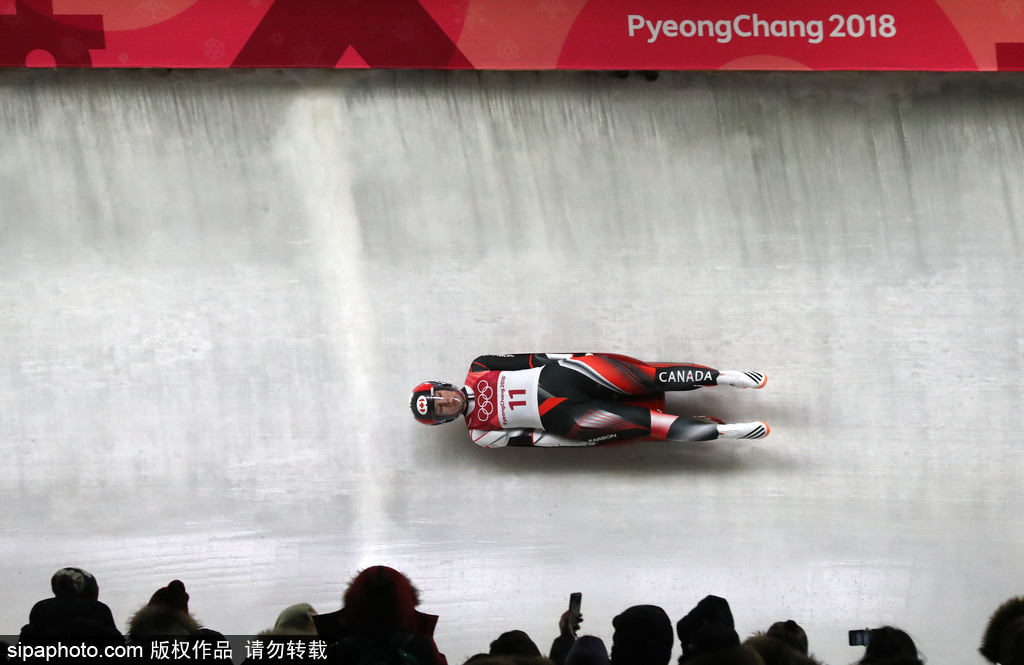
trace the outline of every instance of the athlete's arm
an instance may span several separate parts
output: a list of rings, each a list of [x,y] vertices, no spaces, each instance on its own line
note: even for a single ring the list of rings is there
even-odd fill
[[[471,439],[479,446],[488,448],[533,446],[533,429],[489,430],[475,430],[470,430]]]
[[[536,447],[585,447],[597,445],[605,442],[594,442],[572,439],[538,430],[534,430],[532,437],[532,445]]]
[[[584,447],[593,446],[603,442],[593,442],[570,439],[535,429],[509,429],[507,430],[470,430],[471,437],[476,444],[482,447],[492,448],[505,447]],[[609,437],[610,440],[617,437]]]
[[[551,354],[519,354],[485,355],[476,358],[471,365],[470,372],[491,371],[509,371],[527,369],[538,367],[566,358],[577,357],[592,354],[584,353],[555,353]]]

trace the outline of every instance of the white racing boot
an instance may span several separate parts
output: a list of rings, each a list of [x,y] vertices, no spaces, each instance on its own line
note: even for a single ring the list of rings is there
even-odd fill
[[[763,373],[757,372],[746,372],[725,370],[719,372],[717,379],[717,385],[728,385],[739,388],[751,388],[758,389],[763,388],[767,381],[767,377]]]
[[[760,439],[766,437],[770,431],[769,427],[765,422],[759,421],[748,423],[722,424],[717,426],[719,438],[728,439]]]

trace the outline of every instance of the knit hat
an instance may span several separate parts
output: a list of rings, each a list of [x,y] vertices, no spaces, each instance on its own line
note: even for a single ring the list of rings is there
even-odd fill
[[[173,580],[167,586],[160,589],[155,592],[149,601],[149,605],[162,605],[176,609],[187,614],[189,611],[188,605],[189,595],[186,591],[184,584],[179,580]]]
[[[699,654],[708,653],[739,645],[739,638],[734,628],[734,622],[728,602],[723,598],[708,594],[685,616],[675,625],[682,649],[681,663]]]
[[[717,596],[709,595],[704,598],[685,616],[677,624],[677,634],[682,641],[696,629],[706,623],[717,623],[724,624],[731,628],[735,628],[733,617],[727,600]]]
[[[525,656],[529,657],[542,655],[539,649],[531,638],[524,631],[518,630],[512,630],[502,634],[490,644],[490,649],[489,654],[493,656]]]
[[[768,630],[766,634],[771,637],[780,640],[804,655],[808,655],[808,639],[806,633],[802,627],[793,620],[775,622]]]
[[[279,634],[290,634],[301,635],[305,634],[314,635],[318,634],[312,618],[317,615],[316,611],[309,603],[300,603],[287,607],[279,614],[274,627],[274,631]]]
[[[604,642],[596,636],[585,635],[578,638],[565,656],[564,665],[610,665],[610,659]]]
[[[673,645],[672,624],[666,612],[660,607],[652,605],[637,605],[629,608],[613,619],[614,632],[611,653],[611,661],[617,665],[667,665],[670,659]]]
[[[98,597],[98,585],[93,575],[79,568],[73,567],[65,567],[55,572],[51,579],[51,587],[55,596],[64,598],[71,597],[79,597],[95,599]]]

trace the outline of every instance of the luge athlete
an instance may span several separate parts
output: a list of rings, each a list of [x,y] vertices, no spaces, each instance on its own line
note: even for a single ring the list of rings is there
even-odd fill
[[[667,414],[663,412],[665,392],[694,390],[702,387],[720,385],[760,389],[768,379],[760,372],[721,371],[701,365],[681,363],[649,363],[619,354],[567,353],[559,354],[483,355],[474,360],[462,388],[443,381],[426,381],[415,387],[409,403],[414,417],[423,424],[434,425],[450,422],[463,414],[474,442],[483,447],[527,446],[588,446],[633,440],[704,441],[719,439],[761,439],[770,432],[766,422],[726,424],[714,418],[700,419]]]

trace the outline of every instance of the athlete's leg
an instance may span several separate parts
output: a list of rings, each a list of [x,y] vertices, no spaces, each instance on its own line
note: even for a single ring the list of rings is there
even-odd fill
[[[758,439],[763,438],[769,434],[770,430],[767,424],[761,421],[747,423],[719,424],[717,427],[719,437],[729,439]]]
[[[752,388],[757,389],[762,388],[766,385],[767,378],[763,373],[748,371],[738,371],[722,370],[716,380],[718,385],[728,385],[739,388]]]
[[[538,397],[542,426],[545,431],[567,438],[595,443],[602,443],[641,438],[681,441],[713,440],[721,436],[725,438],[760,438],[767,435],[767,426],[757,429],[762,423],[746,423],[741,428],[673,415],[620,401],[630,396],[660,393],[664,390],[690,390],[700,387],[687,377],[673,384],[668,376],[659,381],[656,372],[681,372],[683,365],[649,364],[622,356],[586,356],[588,364],[572,364],[582,358],[565,360],[544,367],[539,375]],[[686,365],[687,371],[691,368],[717,373],[712,369],[694,365]],[[616,377],[617,383],[610,381],[606,375]],[[714,381],[702,385],[714,385]]]
[[[554,378],[554,372],[549,372],[549,368],[560,367],[573,370],[578,374],[587,377],[593,384],[603,387],[602,394],[617,395],[641,395],[671,391],[686,391],[717,384],[718,370],[701,365],[682,363],[647,363],[627,356],[616,354],[594,354],[560,360],[557,366],[546,366],[541,376],[543,386],[546,372]]]
[[[611,400],[594,400],[583,402],[556,399],[548,401],[547,410],[542,413],[541,419],[544,430],[567,438],[594,443],[606,443],[640,438],[676,441],[704,441],[719,438],[718,425],[699,420],[671,415]]]

